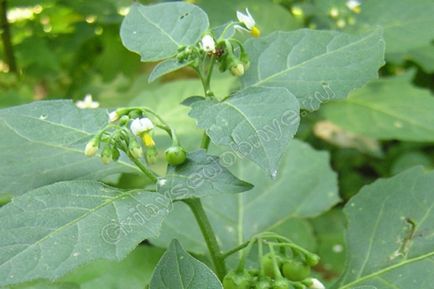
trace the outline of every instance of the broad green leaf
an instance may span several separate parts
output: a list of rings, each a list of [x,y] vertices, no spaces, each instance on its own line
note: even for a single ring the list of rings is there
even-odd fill
[[[434,31],[432,28],[434,25],[434,2],[431,0],[382,0],[380,1],[366,1],[362,3],[362,12],[356,18],[356,23],[359,28],[363,30],[374,29],[379,26],[383,27],[384,31],[384,38],[386,42],[386,53],[405,53],[413,49],[426,46],[434,39]]]
[[[187,161],[183,164],[179,166],[169,168],[166,176],[158,180],[157,191],[163,194],[173,200],[185,199],[195,197],[204,197],[209,195],[227,193],[239,193],[247,191],[254,187],[250,184],[240,180],[233,175],[229,170],[222,165],[218,157],[206,154],[205,150],[198,150],[188,154]]]
[[[178,47],[191,45],[199,41],[203,33],[208,29],[209,23],[206,13],[197,6],[181,2],[173,2],[171,3],[164,3],[146,6],[136,3],[131,6],[129,14],[124,18],[121,28],[121,38],[124,46],[128,49],[141,55],[141,60],[145,62],[161,60],[176,55]]]
[[[179,62],[176,58],[174,59],[169,59],[157,64],[150,74],[148,80],[148,82],[152,82],[158,78],[166,74],[170,73],[179,69],[187,66],[191,64],[192,62],[187,61],[183,62]]]
[[[348,244],[348,255],[346,271],[334,287],[339,289],[368,288],[431,288],[434,281],[434,241],[433,237],[434,211],[434,172],[425,170],[421,167],[416,167],[389,179],[379,180],[372,184],[364,187],[344,208],[348,219],[348,229],[346,237]]]
[[[0,236],[0,286],[22,282],[40,278],[55,279],[76,267],[93,260],[100,259],[119,260],[123,258],[139,243],[145,239],[158,235],[163,218],[168,214],[169,200],[156,193],[141,191],[121,191],[93,181],[71,181],[58,183],[37,189],[16,198],[10,203],[0,209]]]
[[[233,166],[236,156],[231,152],[224,152],[220,156],[227,166],[235,172],[237,176],[255,185],[252,190],[244,194],[223,194],[207,197],[202,200],[216,234],[219,242],[225,250],[232,248],[244,242],[257,233],[273,230],[289,220],[316,216],[326,211],[339,201],[336,176],[329,166],[329,157],[327,153],[314,151],[311,147],[294,139],[289,144],[285,157],[282,161],[276,179],[272,180],[253,164],[248,162],[244,162],[238,166]],[[192,214],[186,205],[179,203],[175,203],[174,209],[166,219],[159,239],[152,241],[156,244],[166,247],[173,237],[179,239],[189,251],[206,254],[207,250]],[[183,224],[191,224],[184,227]],[[291,236],[290,231],[287,236]]]
[[[431,93],[427,90],[415,87],[407,81],[401,81],[401,78],[392,78],[374,82],[350,95],[349,98],[343,101],[327,104],[324,108],[323,112],[326,118],[338,125],[350,131],[383,140],[395,139],[409,141],[423,141],[430,142],[434,141],[434,116],[432,109],[434,106],[434,99]]]
[[[423,166],[429,169],[434,168],[434,163],[431,157],[428,153],[424,153],[423,151],[412,151],[408,152],[402,152],[392,164],[390,170],[391,175],[395,175],[415,166]]]
[[[345,98],[350,91],[364,85],[369,81],[377,78],[377,71],[384,63],[384,43],[381,30],[377,30],[371,33],[363,35],[353,35],[331,31],[319,31],[303,29],[292,32],[276,32],[266,37],[258,39],[251,39],[246,42],[246,48],[251,58],[251,66],[242,79],[244,87],[254,86],[259,87],[283,87],[288,89],[300,102],[302,108],[309,110],[315,110],[319,108],[320,104],[335,99]]]
[[[222,285],[213,271],[204,264],[190,255],[185,251],[177,240],[173,240],[167,251],[162,257],[155,270],[150,285],[150,289],[180,289],[189,288],[193,289],[197,288],[216,289],[223,289]]]
[[[285,88],[253,87],[239,91],[224,101],[207,100],[197,101],[191,105],[192,109],[189,115],[196,119],[200,128],[204,128],[214,144],[226,146],[238,154],[249,159],[271,174],[275,174],[280,159],[289,141],[296,133],[299,123],[299,105],[296,98]]]
[[[164,251],[161,249],[148,246],[139,246],[120,262],[101,260],[82,266],[61,279],[67,282],[74,282],[80,284],[80,289],[94,289],[99,288],[122,289],[143,289],[150,282],[153,270]]]
[[[0,160],[0,192],[15,194],[21,194],[29,190],[45,185],[65,180],[84,179],[99,179],[106,176],[125,171],[133,172],[137,170],[134,166],[123,160],[107,166],[102,164],[98,157],[90,158],[83,155],[84,146],[96,132],[107,124],[108,118],[106,110],[101,109],[93,110],[80,110],[70,101],[57,100],[59,101],[46,101],[36,102],[26,105],[0,110]]]
[[[317,250],[317,237],[312,226],[308,220],[299,218],[291,218],[286,221],[274,227],[273,227],[271,231],[277,233],[282,236],[286,237],[292,240],[295,244],[300,244],[306,249],[313,252]]]
[[[341,209],[335,208],[316,218],[311,220],[311,223],[313,227],[313,233],[316,237],[317,241],[317,253],[320,257],[320,266],[322,275],[327,277],[327,282],[334,281],[341,275],[345,268],[346,249],[345,238],[345,230],[346,222],[345,217]]]

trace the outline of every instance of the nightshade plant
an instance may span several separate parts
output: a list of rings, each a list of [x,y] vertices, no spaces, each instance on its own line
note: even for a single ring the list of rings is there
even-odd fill
[[[181,105],[190,107],[189,115],[203,131],[202,141],[196,150],[188,150],[174,126],[155,110],[145,106],[122,107],[112,110],[80,110],[68,101],[47,101],[6,109],[0,112],[2,139],[0,149],[19,148],[22,161],[17,167],[12,158],[1,160],[12,165],[10,174],[3,165],[0,179],[6,190],[16,193],[12,201],[0,209],[0,287],[41,279],[57,280],[73,269],[97,259],[121,260],[144,240],[167,249],[155,268],[148,289],[190,289],[282,289],[325,288],[325,283],[314,271],[321,258],[291,238],[291,230],[277,230],[291,217],[314,217],[339,202],[335,176],[329,168],[326,156],[293,139],[299,127],[302,116],[319,109],[321,105],[332,100],[345,98],[349,92],[377,78],[379,68],[384,64],[383,29],[376,27],[360,34],[303,29],[289,32],[278,31],[262,37],[259,25],[248,10],[238,12],[234,21],[210,28],[207,14],[197,6],[181,2],[147,5],[133,4],[121,27],[121,39],[126,48],[139,54],[143,62],[159,62],[148,77],[150,82],[168,73],[187,67],[195,71],[203,87],[203,93],[186,98]],[[432,288],[432,284],[422,275],[429,274],[433,259],[432,215],[433,175],[417,167],[388,180],[382,180],[366,187],[346,205],[345,210],[349,220],[347,237],[349,249],[345,272],[331,288]],[[122,190],[96,181],[103,177],[122,172],[144,173],[148,186],[135,190]],[[242,82],[238,90],[220,96],[214,91],[213,82],[218,73],[230,74]],[[164,175],[152,166],[163,157],[168,165]],[[290,182],[282,184],[279,174],[283,174]],[[205,257],[200,261],[186,251]],[[67,283],[58,283],[59,288],[69,288]],[[166,95],[160,95],[160,101],[164,103]],[[167,142],[163,154],[158,153]]]

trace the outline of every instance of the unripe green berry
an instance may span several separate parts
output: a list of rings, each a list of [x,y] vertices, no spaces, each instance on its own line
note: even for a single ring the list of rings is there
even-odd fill
[[[283,275],[289,280],[294,281],[299,281],[303,280],[309,276],[311,272],[311,271],[310,267],[306,264],[298,260],[288,260],[283,263],[282,270]]]
[[[167,161],[170,165],[178,165],[182,164],[186,161],[187,155],[187,154],[184,148],[180,146],[171,146],[173,147],[169,147],[165,152],[165,157]]]
[[[274,278],[279,277],[274,273],[276,273],[274,267],[274,261],[273,259],[275,258],[277,263],[277,267],[280,268],[283,260],[281,256],[277,255],[273,258],[273,254],[270,252],[263,256],[261,260],[261,264],[265,274],[266,275],[272,278]]]
[[[239,272],[231,271],[233,272],[230,272],[224,277],[223,282],[224,289],[250,289],[252,284],[252,280],[250,275],[247,271]]]
[[[261,277],[256,283],[254,288],[257,289],[272,289],[272,282],[271,278],[267,277]]]
[[[280,277],[280,278],[275,279],[273,283],[273,289],[293,289],[293,288],[288,280],[284,278]]]

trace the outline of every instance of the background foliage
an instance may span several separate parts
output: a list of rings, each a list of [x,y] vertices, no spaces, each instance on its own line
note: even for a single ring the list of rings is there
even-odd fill
[[[209,14],[211,25],[216,25],[233,19],[237,9],[249,7],[265,36],[274,30],[289,31],[305,27],[317,29],[319,33],[334,35],[321,30],[337,30],[354,33],[371,32],[373,40],[380,26],[383,30],[386,44],[386,64],[381,68],[380,79],[351,92],[332,83],[340,99],[350,92],[346,100],[329,102],[316,112],[316,105],[303,107],[297,139],[285,147],[271,148],[286,153],[279,165],[272,159],[271,173],[277,168],[277,180],[272,180],[251,163],[235,164],[229,169],[241,179],[261,184],[246,195],[219,195],[208,198],[204,202],[223,247],[228,249],[260,231],[273,230],[289,237],[321,256],[323,261],[314,269],[317,275],[331,284],[337,280],[336,288],[350,288],[354,285],[392,288],[390,284],[398,279],[402,288],[412,288],[411,280],[400,277],[402,262],[380,254],[391,249],[396,242],[391,236],[405,237],[406,223],[390,212],[380,217],[381,207],[402,208],[401,214],[414,215],[421,233],[408,257],[412,261],[410,269],[426,279],[417,287],[429,288],[431,282],[422,271],[433,267],[426,262],[415,257],[425,255],[428,260],[433,258],[432,229],[432,176],[421,169],[405,170],[419,165],[429,169],[434,167],[434,17],[434,3],[429,0],[397,0],[363,1],[361,14],[351,13],[342,0],[241,0],[201,0],[196,3]],[[202,94],[202,87],[191,70],[185,68],[148,84],[147,75],[155,65],[140,63],[140,57],[124,48],[119,35],[120,24],[131,0],[76,1],[58,0],[8,1],[13,51],[18,71],[7,65],[4,44],[0,52],[0,100],[1,138],[11,140],[7,146],[0,142],[0,203],[6,203],[11,195],[17,195],[60,180],[99,179],[120,188],[132,190],[144,186],[147,181],[136,176],[134,167],[123,161],[106,168],[96,159],[86,159],[86,170],[76,170],[83,167],[82,149],[92,133],[106,121],[106,114],[102,111],[98,114],[79,111],[68,101],[52,102],[52,114],[68,111],[75,116],[62,121],[63,129],[68,128],[67,137],[61,134],[50,143],[43,143],[40,138],[46,134],[57,135],[57,125],[39,118],[45,113],[36,104],[20,110],[19,116],[9,107],[39,100],[54,99],[79,100],[89,93],[105,108],[129,105],[146,105],[154,109],[176,128],[184,145],[189,149],[200,143],[200,130],[194,129],[195,121],[188,116],[189,108],[179,105],[186,97]],[[12,288],[142,288],[149,283],[152,271],[163,252],[158,247],[167,248],[175,235],[185,248],[207,262],[202,255],[207,251],[195,224],[183,229],[181,223],[195,223],[184,204],[177,204],[172,213],[162,225],[162,235],[139,246],[122,261],[99,261],[84,265],[51,285],[48,281],[33,282]],[[213,84],[217,95],[226,95],[238,87],[257,82],[253,73],[262,63],[254,63],[243,83],[221,74]],[[65,204],[40,190],[40,196],[60,208]],[[190,112],[203,128],[200,113],[208,103]],[[298,96],[308,93],[291,84],[288,89]],[[18,167],[12,166],[19,150],[19,157],[28,161]],[[363,65],[370,61],[370,51],[365,51],[366,55],[357,60]],[[405,203],[419,207],[425,215],[405,208]],[[385,197],[377,203],[370,201],[369,197],[378,193]],[[391,246],[385,249],[371,240],[379,238]],[[340,75],[350,73],[357,82],[357,71],[344,70]],[[411,192],[398,188],[415,182]],[[371,232],[368,227],[376,221],[380,229]],[[5,221],[9,212],[1,212],[0,220]],[[0,264],[0,276],[6,278],[5,269]],[[256,155],[251,158],[267,160],[267,156]],[[331,9],[338,9],[338,16],[331,15]],[[379,178],[389,178],[364,187]],[[398,245],[398,254],[407,254]],[[33,125],[39,125],[39,130],[28,129]],[[95,183],[78,180],[92,187]],[[286,83],[294,84],[290,74]],[[257,47],[254,53],[261,54],[263,50]],[[343,237],[348,227],[347,244]],[[164,143],[164,139],[157,136],[157,142]],[[180,250],[175,242],[170,248]],[[155,168],[163,172],[163,164]],[[43,170],[49,163],[52,170]],[[213,147],[215,153],[221,152],[219,148]],[[126,254],[131,248],[121,248]],[[363,235],[356,228],[364,228]],[[138,240],[147,236],[133,236]],[[20,134],[28,136],[24,141]],[[322,72],[311,70],[310,74]]]

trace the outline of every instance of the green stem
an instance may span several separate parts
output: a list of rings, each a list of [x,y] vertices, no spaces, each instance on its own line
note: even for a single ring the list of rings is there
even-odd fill
[[[248,241],[234,248],[229,250],[221,255],[225,259],[241,250],[245,248],[249,245],[250,241]]]
[[[157,176],[139,160],[135,158],[128,152],[127,154],[131,161],[133,161],[136,166],[150,179],[154,182],[158,181],[157,180]],[[127,149],[126,151],[128,151]]]
[[[214,232],[200,200],[195,198],[193,199],[187,199],[183,201],[189,206],[193,213],[197,221],[206,243],[213,263],[215,268],[216,273],[221,281],[226,274],[226,266],[224,260],[223,254],[222,254]]]
[[[18,75],[18,69],[15,58],[14,51],[11,39],[10,26],[7,17],[7,0],[0,0],[0,31],[2,39],[4,50],[5,58],[6,62],[9,67],[10,71]]]

